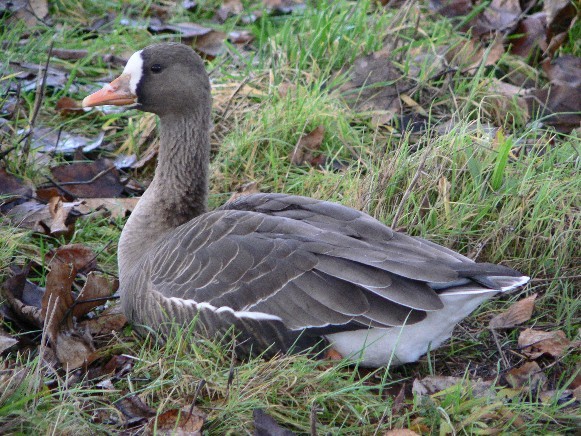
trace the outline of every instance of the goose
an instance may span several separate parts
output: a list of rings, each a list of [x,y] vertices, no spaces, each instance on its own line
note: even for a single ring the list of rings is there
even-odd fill
[[[412,362],[449,339],[455,325],[492,296],[524,285],[530,278],[506,266],[476,262],[443,246],[395,231],[365,213],[338,204],[300,196],[272,193],[262,193],[243,196],[209,212],[207,206],[212,98],[210,82],[201,58],[188,46],[177,43],[154,44],[132,54],[120,76],[83,100],[83,107],[106,105],[127,106],[158,115],[160,126],[160,146],[155,176],[122,229],[118,249],[121,307],[138,332],[155,332],[162,337],[169,334],[172,325],[191,326],[204,337],[215,337],[236,331],[236,352],[267,356],[327,347],[334,355],[370,368]]]

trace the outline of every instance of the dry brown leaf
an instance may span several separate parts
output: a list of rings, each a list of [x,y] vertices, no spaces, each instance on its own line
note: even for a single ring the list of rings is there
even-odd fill
[[[516,302],[507,310],[491,319],[489,326],[490,328],[499,329],[511,328],[529,320],[532,315],[537,294],[536,293],[532,295]]]
[[[79,102],[69,97],[61,97],[57,102],[55,108],[57,112],[64,116],[79,115],[84,115],[84,110]]]
[[[73,309],[73,316],[78,318],[88,313],[96,307],[101,306],[107,301],[104,300],[87,302],[83,304],[83,301],[97,299],[102,299],[111,296],[114,291],[113,286],[113,280],[102,274],[92,271],[87,276],[87,280],[75,302],[75,305]]]
[[[449,63],[461,69],[464,73],[471,74],[476,74],[480,66],[488,66],[495,65],[504,53],[505,49],[501,38],[496,38],[492,43],[485,47],[481,42],[473,39],[466,40],[464,43],[454,47],[447,52],[445,56]]]
[[[144,432],[145,435],[154,434],[188,435],[195,436],[202,435],[201,430],[205,422],[206,414],[196,407],[191,408],[185,407],[181,409],[172,409],[165,412],[155,418],[151,418]]]
[[[349,106],[356,111],[362,113],[369,113],[372,117],[372,125],[377,126],[388,124],[396,114],[401,113],[401,103],[399,97],[399,88],[409,86],[409,82],[405,80],[403,75],[393,64],[389,59],[389,50],[385,49],[372,54],[356,59],[353,66],[344,68],[340,74],[349,73],[350,79],[338,89]]]
[[[107,212],[112,218],[127,217],[129,213],[133,211],[140,198],[138,197],[134,197],[132,198],[101,198],[79,199],[79,205],[76,209],[85,214],[88,214],[92,212]]]
[[[546,14],[543,12],[539,12],[532,15],[528,16],[521,20],[514,32],[514,35],[519,35],[519,36],[510,40],[511,45],[510,52],[521,57],[528,58],[532,56],[539,49],[543,51],[547,49],[546,36]]]
[[[318,151],[321,147],[324,136],[325,129],[323,125],[319,126],[309,133],[301,137],[290,156],[291,163],[295,165],[301,165],[306,162],[310,164],[313,159],[313,152]]]
[[[128,396],[124,396],[113,404],[127,419],[126,426],[131,427],[140,424],[144,424],[150,418],[156,415],[155,410],[147,405],[136,395],[130,395]]]
[[[92,249],[80,243],[78,244],[70,244],[59,247],[53,252],[48,253],[45,259],[46,263],[51,265],[56,264],[73,264],[76,271],[83,273],[87,273],[93,270],[97,267],[96,256]]]
[[[0,354],[2,353],[17,343],[18,343],[18,340],[17,340],[10,335],[1,330],[0,331]]]
[[[59,361],[68,372],[91,363],[91,357],[96,349],[89,334],[68,330],[58,332],[55,343],[51,345],[55,350],[56,355]]]
[[[227,18],[238,15],[242,14],[244,10],[243,4],[242,4],[241,0],[224,0],[222,5],[216,13],[217,17],[223,22],[227,20]]]
[[[518,344],[524,354],[532,359],[536,359],[544,354],[547,354],[556,358],[561,357],[571,345],[571,341],[568,340],[564,332],[560,330],[548,332],[528,328],[521,333],[518,340]]]
[[[67,183],[61,186],[64,190],[76,197],[103,198],[110,197],[117,197],[123,192],[124,188],[120,181],[118,172],[113,162],[107,159],[99,159],[92,162],[79,162],[50,168],[51,172],[57,183]]]
[[[263,0],[263,3],[267,10],[272,14],[289,14],[298,9],[303,9],[305,6],[303,0]]]
[[[212,60],[222,53],[224,49],[224,42],[228,36],[227,34],[222,32],[216,31],[212,31],[212,32],[195,38],[192,44],[193,48],[199,53],[201,57],[207,59]]]
[[[72,232],[73,228],[73,224],[67,224],[68,217],[70,212],[71,211],[64,207],[63,202],[61,197],[52,197],[47,204],[48,208],[52,221],[50,229],[50,234],[55,235],[62,235],[67,234]]]
[[[73,228],[63,224],[62,218],[66,212],[67,216],[64,221],[66,224],[71,223],[76,219],[75,208],[79,203],[78,202],[53,204],[52,214],[48,204],[41,204],[35,201],[28,201],[18,205],[9,210],[7,215],[13,225],[17,227],[26,228],[41,233],[59,236],[69,231]],[[57,221],[53,222],[53,216],[57,216]],[[55,215],[56,211],[60,211],[60,215]],[[65,231],[62,229],[69,229]]]
[[[26,280],[30,270],[30,266],[28,265],[22,269],[15,266],[10,266],[11,274],[2,284],[0,288],[0,300],[6,300],[6,306],[12,310],[7,310],[4,306],[0,306],[2,316],[19,326],[24,322],[29,323],[39,328],[43,327],[43,320],[41,316],[41,303],[43,291],[37,286]]]
[[[46,290],[42,302],[41,314],[44,321],[46,331],[53,342],[56,342],[58,334],[62,330],[70,330],[73,326],[72,319],[70,315],[69,310],[73,304],[74,300],[71,292],[71,288],[76,276],[76,268],[71,264],[55,262],[47,276],[46,281]]]
[[[6,213],[15,206],[22,203],[24,198],[31,198],[33,193],[32,185],[28,184],[23,180],[9,173],[3,168],[0,167],[0,196],[4,197],[0,201],[0,212]]]
[[[121,331],[127,322],[127,320],[119,304],[117,304],[106,309],[97,316],[91,319],[81,321],[81,328],[88,330],[93,336],[108,334],[114,331]]]
[[[228,33],[228,41],[234,44],[247,44],[254,40],[254,35],[252,32],[244,30],[240,30],[242,31],[232,31]]]
[[[527,362],[520,367],[511,369],[505,376],[509,384],[514,388],[521,388],[525,386],[529,386],[531,390],[542,390],[547,382],[547,377],[536,362]]]
[[[85,58],[88,56],[88,50],[80,49],[74,49],[52,48],[52,56],[60,59],[67,60],[77,60]]]
[[[417,435],[419,434],[412,430],[408,429],[391,429],[393,430],[388,430],[385,434],[385,436],[419,436]]]

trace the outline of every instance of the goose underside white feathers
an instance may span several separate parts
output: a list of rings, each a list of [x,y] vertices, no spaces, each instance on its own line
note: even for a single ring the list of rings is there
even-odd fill
[[[168,322],[186,325],[196,318],[196,326],[207,335],[224,335],[233,325],[238,335],[239,352],[246,353],[299,351],[321,342],[321,337],[334,338],[341,332],[366,331],[370,328],[389,330],[401,326],[422,325],[428,314],[444,310],[445,296],[459,294],[469,296],[468,303],[454,311],[455,324],[474,309],[469,302],[473,293],[480,302],[501,291],[512,289],[526,281],[519,272],[504,266],[475,262],[455,252],[425,240],[397,233],[365,214],[340,205],[308,198],[279,194],[259,194],[242,197],[214,211],[200,216],[172,231],[136,268],[122,291],[124,308],[135,323],[163,328]],[[426,328],[426,337],[432,335],[429,324]]]

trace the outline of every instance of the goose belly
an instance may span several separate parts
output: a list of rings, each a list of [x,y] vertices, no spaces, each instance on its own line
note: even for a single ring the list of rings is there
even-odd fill
[[[378,367],[388,365],[398,365],[415,361],[429,350],[435,349],[451,336],[455,325],[467,316],[483,302],[499,291],[491,290],[492,291],[475,294],[442,294],[441,298],[444,304],[444,309],[428,313],[424,320],[415,324],[384,329],[380,328],[375,328],[337,333],[325,336],[333,348],[343,356],[355,361],[358,361],[360,365],[368,367]]]

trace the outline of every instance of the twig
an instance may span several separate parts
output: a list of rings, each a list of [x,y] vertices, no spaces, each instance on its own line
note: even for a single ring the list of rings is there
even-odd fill
[[[496,329],[492,328],[490,330],[491,332],[501,358],[504,368],[505,372],[510,366],[510,364],[503,351],[497,334]]]
[[[423,169],[426,160],[432,149],[428,149],[423,155],[415,174],[412,180],[404,193],[396,211],[393,219],[391,227],[396,228],[399,219],[402,212],[404,206],[406,202],[417,182]]]
[[[193,413],[193,410],[195,406],[197,399],[202,388],[205,386],[206,382],[204,379],[200,379],[196,388],[196,390],[194,394],[194,399],[193,397],[192,403],[190,407],[186,421],[189,420]]]
[[[53,39],[50,44],[46,61],[42,73],[42,77],[40,86],[37,85],[36,90],[33,112],[28,131],[26,141],[23,147],[22,156],[24,163],[26,163],[28,159],[28,155],[30,151],[30,147],[32,138],[32,134],[36,121],[38,115],[41,107],[45,92],[47,77],[48,68],[52,53],[54,43]]]

